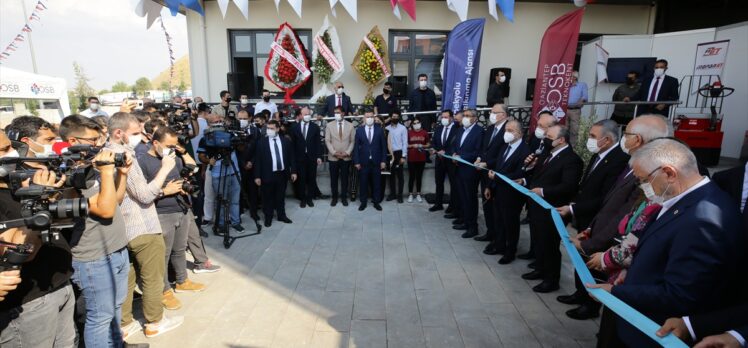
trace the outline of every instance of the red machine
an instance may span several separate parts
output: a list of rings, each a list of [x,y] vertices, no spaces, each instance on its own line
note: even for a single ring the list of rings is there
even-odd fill
[[[734,92],[733,88],[724,87],[718,79],[711,84],[707,83],[695,91],[697,95],[695,99],[694,106],[699,105],[702,109],[707,107],[708,103],[711,114],[689,115],[678,115],[674,121],[675,131],[675,137],[684,141],[692,150],[700,163],[706,166],[713,166],[718,164],[720,158],[721,146],[724,134],[721,130],[722,118],[721,112],[723,99]]]

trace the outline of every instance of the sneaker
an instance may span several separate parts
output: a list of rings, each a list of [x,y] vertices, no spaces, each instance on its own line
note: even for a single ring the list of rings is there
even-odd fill
[[[168,310],[176,310],[182,307],[181,301],[175,297],[174,292],[170,289],[163,293],[162,301],[161,301],[164,308]]]
[[[205,289],[205,285],[200,283],[192,282],[192,281],[188,279],[181,283],[177,283],[174,291],[178,293],[185,292],[197,292],[201,291]]]
[[[416,201],[419,203],[422,203],[423,201],[422,197],[419,193],[416,197]]]
[[[177,328],[184,323],[184,316],[179,316],[167,317],[165,314],[160,321],[153,323],[149,323],[145,325],[145,336],[149,338],[157,336]]]
[[[243,233],[245,230],[242,226],[241,224],[235,224],[231,226],[233,229],[240,233]]]
[[[408,203],[412,203],[413,201],[413,196],[411,193],[408,197],[407,201]]]
[[[121,327],[122,334],[123,336],[123,340],[127,340],[130,336],[138,333],[138,332],[143,330],[142,326],[139,324],[141,323],[136,320],[134,320],[129,324]]]
[[[221,266],[217,265],[213,265],[209,260],[204,263],[195,263],[193,269],[192,268],[193,273],[197,274],[200,273],[211,273],[216,272],[220,270]]]

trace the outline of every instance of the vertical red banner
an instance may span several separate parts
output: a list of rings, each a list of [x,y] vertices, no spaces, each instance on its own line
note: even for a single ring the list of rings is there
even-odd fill
[[[537,69],[530,127],[530,132],[534,130],[537,120],[538,113],[545,110],[552,112],[558,121],[564,125],[571,81],[571,76],[576,55],[579,31],[584,11],[584,7],[564,15],[555,20],[547,29],[542,39]]]

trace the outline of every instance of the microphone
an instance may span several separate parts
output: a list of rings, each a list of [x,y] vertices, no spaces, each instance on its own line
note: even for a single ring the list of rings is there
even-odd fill
[[[58,155],[62,155],[63,153],[67,152],[67,149],[72,145],[68,142],[66,142],[62,141],[64,142],[57,142],[53,144],[52,148],[54,152]]]
[[[537,157],[543,153],[544,149],[544,144],[541,140],[541,142],[539,146],[532,155],[535,157]],[[527,165],[522,165],[524,166],[520,169],[523,171],[527,171]]]

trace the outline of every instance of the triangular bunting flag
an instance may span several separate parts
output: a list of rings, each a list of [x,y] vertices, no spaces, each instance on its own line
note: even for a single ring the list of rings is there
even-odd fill
[[[451,11],[456,12],[461,21],[465,21],[467,19],[469,2],[468,0],[446,0],[448,7]]]
[[[357,0],[339,0],[339,1],[343,6],[352,18],[357,22]]]
[[[217,0],[217,2],[218,6],[223,18],[225,19],[229,3],[229,0]]]
[[[504,16],[508,21],[513,22],[514,18],[514,0],[496,0]]]
[[[249,8],[248,10],[249,4],[248,0],[233,0],[234,3],[240,11],[245,18],[247,20],[248,20],[249,12]]]
[[[288,2],[294,11],[295,11],[299,18],[303,17],[302,16],[302,0],[288,0]]]
[[[487,0],[489,13],[496,21],[498,21],[498,17],[497,6],[496,0]]]

